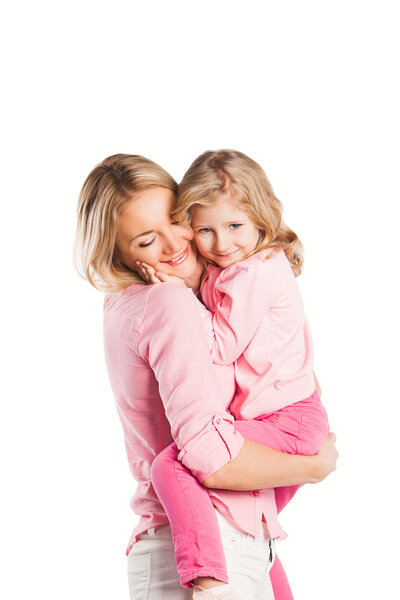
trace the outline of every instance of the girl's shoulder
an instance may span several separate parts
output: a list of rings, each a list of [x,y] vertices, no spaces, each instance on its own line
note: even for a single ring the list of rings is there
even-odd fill
[[[243,273],[260,270],[262,271],[280,268],[280,266],[286,267],[290,265],[284,252],[278,248],[267,248],[257,252],[251,256],[230,266],[223,270],[219,270],[219,275],[222,280],[238,274],[239,273]]]
[[[256,287],[260,288],[264,287],[270,291],[274,290],[277,292],[282,289],[292,286],[295,279],[291,266],[285,254],[282,250],[275,248],[268,248],[258,252],[246,259],[228,267],[221,272],[215,281],[215,287],[221,291],[226,293],[230,291],[233,293],[245,289],[250,291]]]

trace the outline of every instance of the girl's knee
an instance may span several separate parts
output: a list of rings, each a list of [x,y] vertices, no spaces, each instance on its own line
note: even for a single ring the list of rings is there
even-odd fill
[[[151,478],[152,482],[153,482],[161,477],[164,478],[169,471],[175,469],[175,461],[177,461],[178,453],[177,445],[173,443],[160,452],[155,458],[152,463],[151,468]]]

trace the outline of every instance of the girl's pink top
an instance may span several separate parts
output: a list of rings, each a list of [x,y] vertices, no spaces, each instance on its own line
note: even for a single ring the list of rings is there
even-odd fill
[[[106,361],[110,379],[123,429],[130,470],[139,484],[130,504],[141,519],[131,535],[128,551],[139,534],[152,527],[169,522],[151,484],[150,469],[154,457],[174,440],[180,451],[179,459],[201,482],[238,455],[245,440],[234,428],[234,420],[228,409],[235,390],[233,366],[213,366],[202,320],[209,323],[210,315],[191,292],[171,284],[135,285],[107,298],[104,307],[104,337]],[[278,523],[273,490],[249,492],[210,491],[213,502],[221,512],[249,534],[260,535],[262,514],[265,513],[271,537],[286,536]]]
[[[213,338],[211,343],[213,362],[224,366],[234,363],[237,388],[230,410],[236,419],[254,419],[306,398],[312,394],[315,388],[313,369],[313,348],[311,334],[305,317],[301,296],[291,266],[283,251],[268,249],[260,252],[223,270],[211,265],[208,278],[201,285],[201,295],[205,304],[213,314],[212,323]]]

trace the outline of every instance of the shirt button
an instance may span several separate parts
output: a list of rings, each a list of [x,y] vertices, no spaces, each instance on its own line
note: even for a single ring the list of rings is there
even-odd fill
[[[279,388],[280,390],[282,385],[280,380],[277,380],[274,384],[275,389],[279,390]]]
[[[254,497],[258,497],[260,495],[260,491],[258,490],[254,490],[253,492],[252,490],[252,494]]]
[[[221,423],[221,419],[219,418],[216,419],[216,424],[220,425],[219,424]]]

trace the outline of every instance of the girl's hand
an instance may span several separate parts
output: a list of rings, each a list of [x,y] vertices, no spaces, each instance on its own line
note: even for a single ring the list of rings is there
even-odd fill
[[[329,433],[328,437],[321,446],[318,452],[315,456],[318,465],[314,483],[321,481],[336,469],[336,463],[339,455],[335,445],[336,437],[334,433]]]
[[[171,276],[166,274],[161,271],[157,271],[152,267],[144,262],[136,261],[137,269],[139,273],[143,280],[150,284],[162,282],[167,282],[172,283],[181,287],[187,288],[188,286],[184,280],[180,278],[175,276]]]

